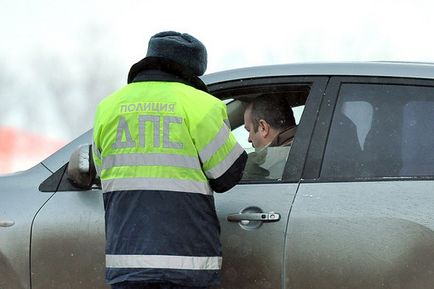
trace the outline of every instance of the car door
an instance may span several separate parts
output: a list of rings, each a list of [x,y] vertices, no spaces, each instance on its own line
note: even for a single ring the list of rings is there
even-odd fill
[[[46,160],[47,165],[54,167],[64,164],[51,176],[40,185],[40,194],[46,194],[54,191],[55,193],[39,212],[34,220],[32,228],[31,253],[31,271],[32,289],[56,288],[71,289],[80,288],[84,289],[109,288],[104,281],[105,256],[104,252],[105,242],[104,219],[104,211],[102,197],[102,191],[96,187],[90,189],[81,189],[72,185],[66,174],[66,163],[73,149],[84,143],[92,143],[92,130],[88,132]]]
[[[281,288],[283,281],[283,259],[285,248],[285,235],[292,204],[299,182],[306,152],[319,105],[327,78],[280,78],[251,79],[216,85],[219,89],[214,90],[210,87],[212,93],[220,98],[231,97],[238,101],[247,102],[258,95],[269,94],[278,94],[283,97],[287,97],[293,106],[303,104],[304,110],[293,145],[290,152],[285,170],[281,172],[280,176],[256,177],[245,179],[231,190],[222,194],[215,194],[216,206],[221,226],[221,238],[223,246],[223,282],[220,288],[247,288],[251,289],[260,288]],[[237,102],[228,104],[229,118],[235,134],[239,142],[244,145],[247,151],[252,151],[247,142],[247,135],[243,133],[242,113],[244,109],[236,109]],[[286,150],[285,160],[290,147],[277,148]],[[266,157],[270,158],[270,149]]]
[[[434,190],[434,133],[434,86],[432,80],[422,80],[398,78],[351,77],[332,78],[328,87],[314,132],[301,184],[294,202],[286,241],[288,245],[286,253],[285,288],[302,289],[369,288],[412,289],[433,287],[434,281]]]

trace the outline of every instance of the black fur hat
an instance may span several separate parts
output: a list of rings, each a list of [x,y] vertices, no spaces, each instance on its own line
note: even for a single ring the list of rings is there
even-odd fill
[[[205,46],[197,39],[186,33],[181,33],[173,31],[164,31],[156,34],[150,38],[146,57],[157,57],[166,58],[176,62],[190,69],[197,76],[203,75],[207,67],[207,52]]]

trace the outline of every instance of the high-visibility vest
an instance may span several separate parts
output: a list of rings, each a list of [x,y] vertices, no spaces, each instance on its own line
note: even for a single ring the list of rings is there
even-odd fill
[[[214,206],[213,192],[207,180],[221,177],[244,152],[231,133],[225,104],[209,94],[179,82],[146,81],[131,83],[103,100],[98,106],[95,118],[93,154],[95,164],[102,183],[106,208],[106,233],[107,237],[106,256],[106,278],[110,284],[127,280],[159,280],[160,276],[179,284],[192,284],[196,286],[205,286],[216,284],[221,263],[220,230]],[[164,215],[160,215],[159,209],[165,211]],[[141,207],[134,207],[134,201]],[[123,232],[128,232],[128,236],[123,236]]]
[[[240,155],[244,151],[237,143],[228,126],[226,107],[224,103],[208,94],[181,83],[173,82],[139,82],[130,84],[102,101],[97,108],[94,127],[94,160],[102,182],[102,187],[105,192],[110,191],[144,189],[153,189],[208,194],[213,194],[206,179],[215,179],[222,175]]]

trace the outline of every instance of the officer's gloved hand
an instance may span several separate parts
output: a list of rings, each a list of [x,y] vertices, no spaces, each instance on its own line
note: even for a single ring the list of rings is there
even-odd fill
[[[96,171],[93,162],[92,157],[91,144],[85,144],[80,146],[71,154],[67,170],[67,174],[68,178],[75,186],[82,187],[91,187],[96,177]]]

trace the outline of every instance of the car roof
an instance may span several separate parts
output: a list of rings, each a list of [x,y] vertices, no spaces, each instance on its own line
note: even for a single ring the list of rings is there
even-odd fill
[[[434,79],[434,63],[412,62],[351,62],[329,63],[326,62],[322,63],[301,63],[261,66],[251,67],[229,70],[208,74],[200,78],[208,85],[232,80],[254,78],[260,77],[283,76],[366,76],[389,77],[398,77],[415,78]]]

